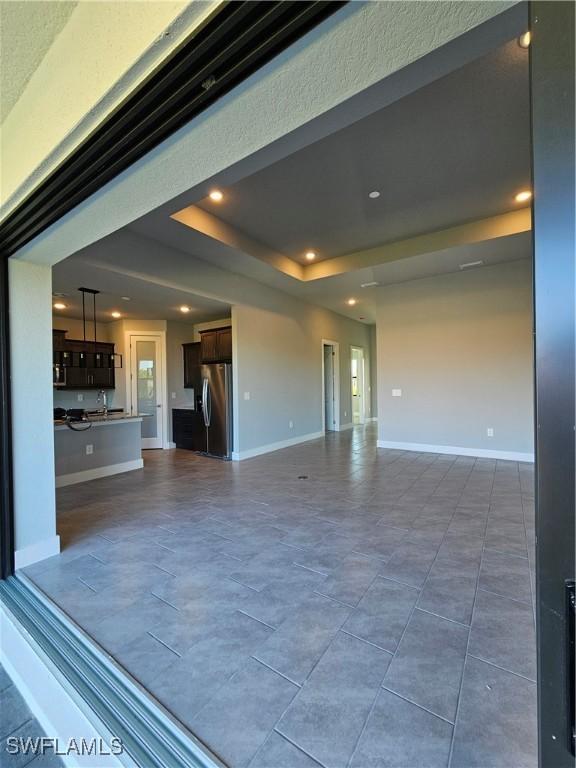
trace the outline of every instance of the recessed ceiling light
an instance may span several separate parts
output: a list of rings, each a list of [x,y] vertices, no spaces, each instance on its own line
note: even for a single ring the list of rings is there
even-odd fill
[[[518,43],[520,47],[525,49],[529,47],[531,42],[531,32],[527,31],[518,38]]]
[[[532,197],[532,192],[529,190],[524,190],[515,195],[515,197],[516,202],[525,202],[531,199]]]
[[[460,269],[463,270],[475,267],[481,266],[484,264],[483,260],[479,260],[471,262],[470,262],[458,265]]]
[[[190,307],[185,305],[184,305],[179,308],[182,313],[186,313],[190,312]]]
[[[309,261],[313,261],[316,257],[317,254],[313,251],[308,251],[307,253],[306,251],[305,258]]]
[[[67,308],[67,304],[61,302],[57,302],[53,304],[53,308],[59,310],[63,310]]]
[[[113,311],[111,314],[112,317],[117,319],[121,317],[121,313],[117,311]]]
[[[379,282],[375,281],[369,281],[371,282],[362,283],[360,287],[362,288],[366,288],[376,286],[380,285],[379,284]]]
[[[354,298],[351,298],[347,300],[347,304],[350,306],[354,306],[357,302],[358,301]]]
[[[368,194],[369,198],[374,199],[375,199],[379,198],[381,194],[380,191],[376,190],[372,191]]]
[[[219,190],[214,190],[209,193],[209,195],[210,199],[215,202],[221,202],[223,199],[223,193]]]
[[[123,296],[120,298],[124,301],[130,301],[131,299],[131,297],[127,296]]]

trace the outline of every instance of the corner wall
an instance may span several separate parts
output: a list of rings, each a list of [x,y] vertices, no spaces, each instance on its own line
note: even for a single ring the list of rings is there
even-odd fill
[[[235,418],[235,458],[244,458],[322,435],[323,384],[322,379],[322,338],[340,342],[340,419],[341,429],[351,425],[351,345],[363,347],[368,367],[370,362],[370,327],[331,312],[277,293],[274,310],[238,305],[233,307],[236,409]]]
[[[389,286],[379,290],[377,326],[379,446],[533,461],[533,363],[531,262],[527,259],[514,262]],[[392,397],[392,389],[402,389],[402,397]],[[487,437],[487,428],[494,429],[494,437]]]
[[[11,386],[13,433],[14,504],[16,567],[20,568],[39,560],[58,553],[60,549],[56,526],[54,465],[53,388],[51,379],[52,359],[52,319],[51,268],[11,259],[9,263],[11,371]]]

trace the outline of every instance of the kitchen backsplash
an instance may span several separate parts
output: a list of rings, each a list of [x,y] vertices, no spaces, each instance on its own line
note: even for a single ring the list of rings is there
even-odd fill
[[[53,406],[67,409],[76,408],[81,408],[90,410],[102,407],[102,404],[97,401],[98,392],[93,390],[81,391],[64,391],[54,388]],[[119,402],[117,406],[114,405],[115,393],[113,390],[107,390],[107,399],[109,408],[118,407],[122,407],[123,403]],[[83,400],[79,402],[78,397],[79,394],[83,395]],[[121,398],[116,398],[117,401]]]

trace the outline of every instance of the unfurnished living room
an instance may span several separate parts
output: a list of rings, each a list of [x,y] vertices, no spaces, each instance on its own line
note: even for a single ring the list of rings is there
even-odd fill
[[[572,208],[573,124],[566,83],[573,82],[573,5],[553,2],[90,3],[81,2],[3,2],[2,164],[7,194],[3,192],[2,439],[3,504],[0,597],[1,764],[213,768],[564,768],[574,764],[574,567],[573,322]],[[48,82],[61,87],[60,124],[45,96]],[[81,78],[62,67],[76,61]]]

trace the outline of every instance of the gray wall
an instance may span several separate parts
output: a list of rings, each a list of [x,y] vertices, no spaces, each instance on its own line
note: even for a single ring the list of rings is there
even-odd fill
[[[531,263],[529,259],[385,287],[378,291],[377,327],[379,440],[384,441],[527,453],[533,453],[532,320]],[[391,389],[402,389],[402,397],[392,397]],[[488,427],[494,428],[494,438],[487,437]]]
[[[141,422],[128,420],[112,422],[104,425],[93,425],[89,430],[73,431],[67,428],[54,430],[55,453],[55,476],[66,475],[112,465],[136,461],[141,458]],[[86,455],[86,445],[92,445],[94,453]]]
[[[275,292],[275,309],[266,309],[239,305],[233,307],[233,330],[234,338],[236,410],[236,434],[239,438],[234,450],[242,452],[320,432],[322,428],[322,339],[337,341],[340,346],[340,423],[344,425],[351,422],[351,382],[350,345],[364,347],[367,367],[369,366],[370,342],[370,327],[317,307]],[[244,392],[250,392],[250,400],[244,400]]]
[[[18,565],[19,553],[29,548],[38,548],[44,557],[57,551],[54,484],[54,453],[52,407],[52,397],[51,268],[18,261],[12,258],[9,261],[10,307],[11,383],[13,434],[15,545]]]

